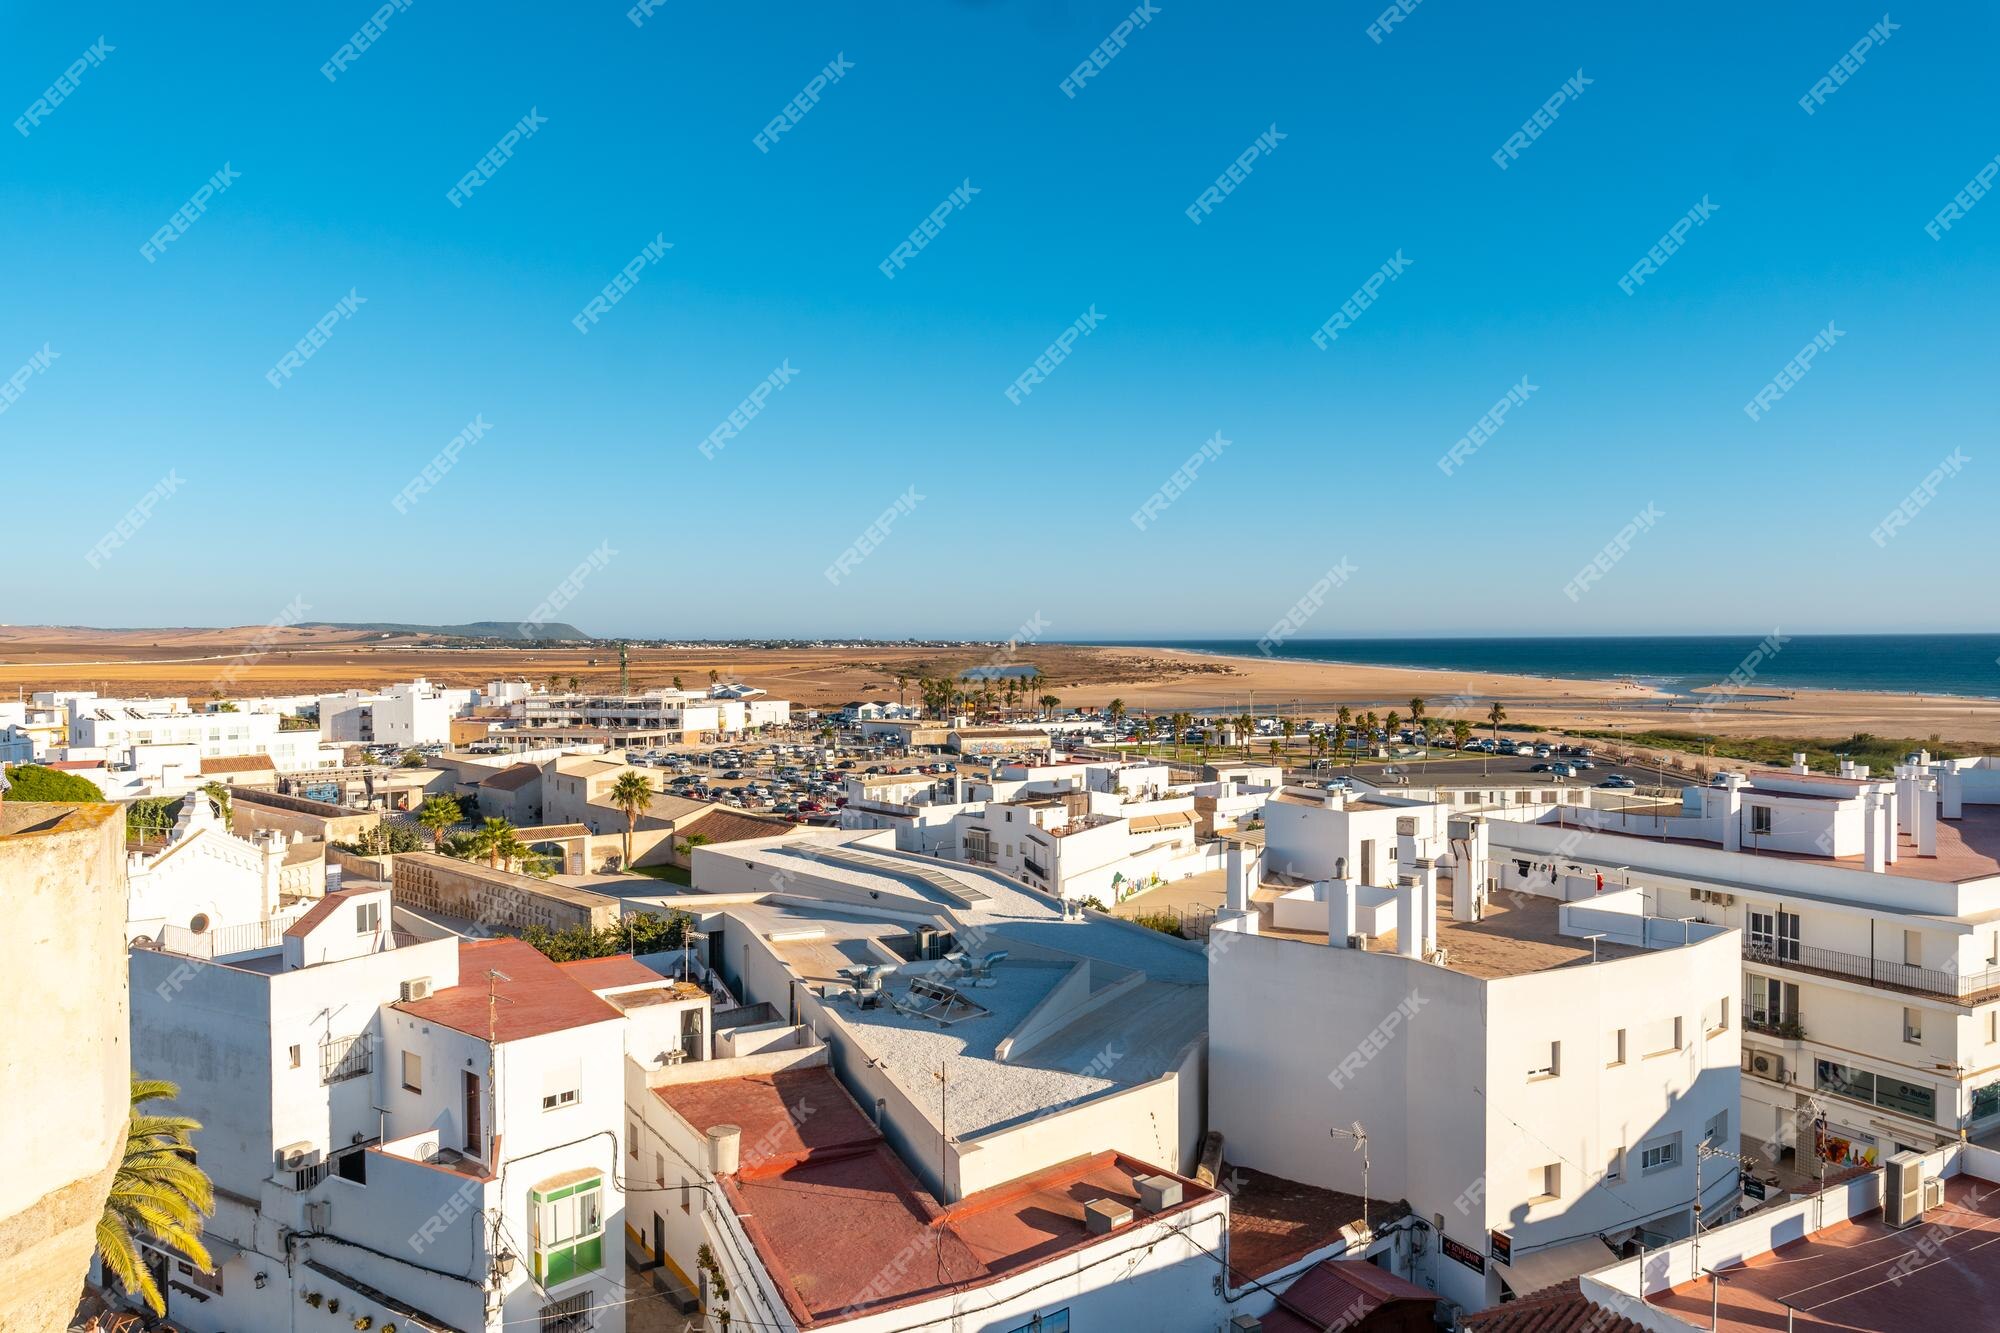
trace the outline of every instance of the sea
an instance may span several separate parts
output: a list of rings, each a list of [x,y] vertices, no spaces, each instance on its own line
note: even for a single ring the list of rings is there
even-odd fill
[[[1816,689],[2000,698],[2000,634],[1848,635],[1770,636],[1747,634],[1704,636],[1293,639],[1271,649],[1269,657],[1362,665],[1503,673],[1577,679],[1626,679],[1675,694],[1701,692],[1743,672],[1731,696],[1747,701],[1750,691]],[[1117,646],[1169,648],[1251,657],[1266,657],[1256,641],[1219,639],[1127,642]]]

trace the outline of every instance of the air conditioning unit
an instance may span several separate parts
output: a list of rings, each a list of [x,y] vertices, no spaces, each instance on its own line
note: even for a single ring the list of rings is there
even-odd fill
[[[321,1150],[311,1142],[297,1142],[281,1147],[277,1153],[280,1169],[287,1171],[301,1171],[317,1166],[321,1160]]]
[[[1923,1195],[1922,1204],[1925,1211],[1942,1206],[1944,1202],[1944,1180],[1938,1177],[1926,1177],[1922,1184]]]
[[[1884,1188],[1884,1220],[1890,1228],[1906,1228],[1921,1221],[1923,1213],[1923,1157],[1919,1153],[1908,1151],[1891,1156],[1886,1168]]]
[[[427,977],[404,980],[400,987],[400,996],[402,1003],[427,999],[432,995],[432,980]]]
[[[1744,1071],[1777,1082],[1786,1082],[1787,1074],[1784,1057],[1775,1053],[1759,1051],[1745,1051]]]

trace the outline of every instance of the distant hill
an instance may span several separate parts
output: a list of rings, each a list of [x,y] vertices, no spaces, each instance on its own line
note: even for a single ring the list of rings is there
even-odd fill
[[[550,640],[588,641],[592,637],[567,622],[548,622],[528,628],[514,622],[489,622],[448,625],[432,625],[401,623],[302,622],[302,627],[367,632],[379,632],[438,637],[519,641]]]

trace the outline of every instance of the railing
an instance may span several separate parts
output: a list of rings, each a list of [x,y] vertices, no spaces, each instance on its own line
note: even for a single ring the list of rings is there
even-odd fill
[[[1743,1011],[1745,1030],[1763,1035],[1788,1040],[1802,1040],[1808,1035],[1800,1014],[1794,1013],[1789,1015],[1750,1008],[1747,999]]]
[[[1869,983],[1913,992],[1959,999],[2000,987],[2000,967],[1967,973],[1928,968],[1784,941],[1778,943],[1756,942],[1744,937],[1743,959],[1761,964],[1854,979]]]
[[[304,914],[304,908],[293,912],[253,922],[219,928],[199,933],[176,925],[162,925],[159,942],[162,950],[184,956],[211,960],[281,947],[285,930]]]

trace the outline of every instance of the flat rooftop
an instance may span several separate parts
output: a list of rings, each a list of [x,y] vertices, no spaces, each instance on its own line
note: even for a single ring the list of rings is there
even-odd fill
[[[1632,957],[1649,951],[1599,940],[1594,943],[1588,938],[1562,934],[1558,901],[1531,895],[1502,893],[1489,898],[1483,919],[1475,922],[1454,921],[1449,891],[1438,893],[1438,944],[1448,952],[1448,968],[1485,981],[1532,974],[1567,966]],[[1252,900],[1260,914],[1259,933],[1326,945],[1326,933],[1278,929],[1270,924],[1270,903]],[[1369,952],[1395,953],[1397,934],[1393,928],[1371,939]]]
[[[1231,1196],[1229,1252],[1233,1286],[1265,1276],[1293,1264],[1316,1251],[1339,1243],[1351,1227],[1358,1234],[1365,1216],[1376,1229],[1409,1211],[1401,1202],[1370,1201],[1365,1206],[1362,1197],[1323,1188],[1239,1166],[1225,1165],[1219,1178],[1222,1189]]]
[[[1719,1294],[1705,1277],[1652,1296],[1648,1302],[1700,1328],[1709,1328],[1712,1299],[1718,1315],[1717,1328],[1768,1333],[1786,1328],[1789,1305],[1792,1330],[1956,1330],[1994,1327],[2000,1286],[2000,1185],[1960,1174],[1945,1180],[1945,1204],[1928,1212],[1924,1221],[1901,1231],[1886,1227],[1879,1209],[1722,1270]]]
[[[1932,882],[1957,883],[2000,875],[2000,806],[1966,805],[1961,819],[1937,821],[1936,855],[1920,856],[1917,843],[1907,830],[1898,828],[1898,858],[1882,872],[1891,877]],[[1745,845],[1742,855],[1865,871],[1865,858],[1859,855],[1837,857],[1759,849]],[[1600,832],[1639,843],[1663,843],[1719,850],[1719,844],[1704,840],[1648,836],[1642,831],[1604,829]],[[1799,793],[1765,793],[1761,794],[1795,796]]]
[[[742,1128],[739,1171],[721,1179],[722,1189],[800,1326],[819,1326],[929,1299],[982,1284],[1102,1239],[1088,1235],[1082,1210],[1092,1200],[1111,1198],[1134,1208],[1134,1226],[1151,1218],[1140,1205],[1139,1177],[1166,1172],[1110,1151],[1076,1158],[945,1206],[923,1188],[830,1071],[821,1065],[776,1074],[661,1087],[656,1093],[697,1131],[732,1123]],[[1213,1196],[1213,1192],[1184,1180],[1181,1210]],[[838,1225],[829,1225],[829,1208],[838,1207]]]

